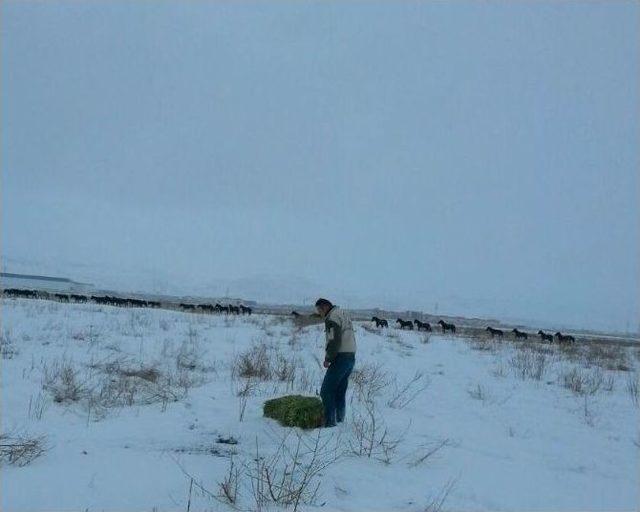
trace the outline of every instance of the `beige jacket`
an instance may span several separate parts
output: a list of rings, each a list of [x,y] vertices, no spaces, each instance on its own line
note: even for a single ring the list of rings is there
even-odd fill
[[[325,359],[330,362],[334,360],[338,353],[356,353],[356,342],[351,318],[345,311],[334,305],[325,318],[325,335],[326,333]]]

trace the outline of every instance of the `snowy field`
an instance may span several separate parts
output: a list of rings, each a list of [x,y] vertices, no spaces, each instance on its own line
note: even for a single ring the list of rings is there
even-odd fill
[[[305,510],[637,510],[639,505],[640,416],[638,405],[639,349],[592,345],[563,348],[532,342],[527,344],[374,329],[368,324],[357,324],[359,352],[350,389],[347,422],[334,429],[304,432],[284,428],[261,414],[265,399],[289,393],[314,394],[319,390],[324,340],[321,325],[298,330],[288,318],[272,316],[231,317],[17,299],[2,299],[2,511],[45,510],[267,510],[283,508]]]

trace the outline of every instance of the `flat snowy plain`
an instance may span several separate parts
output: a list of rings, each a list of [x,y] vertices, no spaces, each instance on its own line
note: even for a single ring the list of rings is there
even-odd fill
[[[67,510],[243,510],[295,508],[295,503],[276,505],[272,500],[295,501],[283,489],[300,491],[298,510],[564,510],[637,510],[640,503],[640,418],[637,395],[640,348],[581,344],[565,348],[530,340],[526,343],[377,329],[366,323],[356,324],[358,347],[356,370],[350,386],[347,422],[334,429],[303,431],[284,428],[261,414],[264,400],[288,393],[315,395],[322,380],[323,331],[320,325],[299,329],[286,317],[259,315],[237,317],[2,298],[2,443],[37,438],[44,452],[25,465],[2,463],[2,511]],[[220,484],[225,482],[235,503],[229,505]],[[294,466],[295,446],[303,447]]]

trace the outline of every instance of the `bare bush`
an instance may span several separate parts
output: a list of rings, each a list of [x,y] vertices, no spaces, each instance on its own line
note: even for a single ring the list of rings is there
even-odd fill
[[[395,438],[391,436],[381,416],[377,413],[374,399],[367,399],[362,402],[363,409],[362,413],[358,408],[353,412],[353,416],[351,434],[349,441],[350,450],[354,455],[377,459],[387,464],[390,463],[399,445],[403,439],[403,435]]]
[[[274,453],[266,457],[262,455],[257,438],[255,455],[252,461],[245,464],[246,474],[250,481],[250,488],[255,504],[255,510],[261,511],[270,504],[275,504],[296,510],[302,505],[312,505],[316,503],[320,484],[319,474],[341,457],[341,452],[337,449],[338,443],[331,445],[334,440],[331,436],[322,437],[322,430],[318,430],[309,440],[304,433],[295,432],[297,439],[290,448],[288,438],[293,430],[289,430],[281,438]]]
[[[500,361],[497,365],[493,367],[491,371],[492,375],[493,375],[498,378],[503,378],[506,376],[506,372],[503,363]]]
[[[557,349],[562,356],[567,359],[571,361],[579,361],[581,357],[581,352],[579,347],[577,344],[568,343],[562,344],[557,345]]]
[[[121,327],[121,333],[127,335],[127,336],[142,337],[145,330],[148,330],[151,324],[151,318],[146,311],[138,310],[132,310],[128,312],[126,324]]]
[[[219,483],[219,497],[224,501],[230,504],[235,505],[238,499],[240,479],[241,474],[239,468],[235,465],[233,457],[230,457],[229,469],[223,481]]]
[[[137,405],[147,405],[155,403],[161,403],[164,412],[169,402],[176,402],[185,396],[185,382],[180,378],[181,374],[173,375],[160,374],[155,380],[150,380],[133,372],[129,374],[121,373],[111,376],[107,375],[92,398],[91,406],[96,407],[104,407],[108,408]]]
[[[120,374],[125,377],[137,377],[144,380],[151,382],[156,382],[160,376],[160,372],[156,368],[152,367],[146,367],[142,366],[139,368],[134,369],[130,368],[123,368],[119,370]]]
[[[402,409],[411,403],[423,391],[428,387],[430,383],[428,378],[423,372],[417,371],[416,372],[413,377],[406,382],[405,384],[401,385],[398,384],[397,379],[394,379],[391,397],[387,402],[388,406],[395,409]]]
[[[353,370],[351,375],[351,379],[359,399],[364,400],[370,400],[379,395],[383,389],[389,385],[390,379],[387,373],[379,363],[375,364],[368,363]]]
[[[577,368],[573,368],[572,370],[565,372],[561,374],[562,384],[565,388],[569,389],[575,393],[578,394],[582,392],[584,378],[583,374],[579,372]]]
[[[584,402],[583,411],[583,417],[587,425],[592,426],[594,425],[594,416],[592,411],[589,406],[589,394],[584,394],[583,398]]]
[[[212,370],[215,371],[215,368],[207,367],[202,363],[205,359],[205,353],[201,346],[195,329],[190,328],[188,338],[184,339],[175,353],[176,363],[176,368],[192,371],[197,370],[203,372]]]
[[[536,353],[527,349],[519,349],[514,356],[510,359],[510,363],[515,375],[522,380],[528,379],[541,380],[544,375],[546,367],[546,357],[544,353]]]
[[[609,375],[604,379],[603,384],[603,389],[607,392],[612,392],[614,388],[615,384],[615,379],[613,375]]]
[[[35,399],[34,399],[33,395],[30,397],[28,409],[28,418],[31,420],[41,420],[45,411],[47,407],[48,403],[43,393],[39,392]]]
[[[277,352],[273,368],[273,376],[279,381],[288,383],[288,387],[292,387],[296,377],[297,368],[301,364],[296,358],[287,358]]]
[[[496,352],[496,342],[492,340],[488,339],[480,338],[465,338],[470,347],[474,350],[492,352]]]
[[[34,437],[27,437],[19,435],[9,434],[0,434],[0,464],[5,464],[19,466],[25,466],[43,454],[46,450],[46,439],[44,436]]]
[[[73,362],[67,359],[63,359],[54,361],[51,366],[45,364],[43,367],[43,389],[51,393],[55,403],[76,402],[88,396],[90,392],[86,377],[81,378],[79,370],[74,367]]]
[[[242,422],[245,414],[248,398],[254,394],[257,387],[257,382],[251,377],[240,379],[240,383],[236,385],[236,395],[239,399],[238,404],[239,421]]]
[[[93,325],[89,325],[89,328],[74,332],[71,336],[73,340],[86,342],[90,344],[94,344],[99,341],[99,340],[102,335],[102,329],[98,328]]]
[[[590,372],[580,370],[577,366],[568,371],[565,371],[560,374],[562,384],[565,388],[570,389],[573,393],[581,395],[594,395],[605,384],[605,380],[601,370],[598,367]]]
[[[10,329],[5,329],[3,333],[0,333],[0,354],[3,359],[11,359],[19,353],[13,341],[13,338]]]
[[[423,512],[440,512],[442,509],[449,495],[455,486],[457,480],[451,480],[445,484],[445,485],[436,495],[431,498],[429,502],[423,510]]]
[[[638,380],[638,374],[632,374],[627,377],[626,389],[630,397],[633,404],[637,407],[640,405],[638,387],[639,389]]]
[[[193,323],[189,323],[187,331],[187,335],[188,339],[191,344],[195,344],[199,336],[199,333],[197,328]]]
[[[442,439],[430,444],[421,447],[421,451],[416,454],[415,458],[408,463],[408,466],[413,468],[423,464],[429,460],[441,450],[444,448],[453,444],[449,439]]]
[[[475,388],[468,390],[468,394],[473,398],[481,401],[484,403],[487,397],[485,389],[479,383]]]
[[[265,344],[253,345],[248,351],[239,355],[234,362],[231,374],[235,377],[251,377],[266,381],[271,379],[273,374],[271,358]]]
[[[195,376],[190,372],[182,368],[174,370],[151,365],[137,365],[123,358],[119,358],[92,364],[92,368],[100,370],[102,374],[95,379],[91,391],[87,398],[88,414],[100,417],[104,415],[106,410],[112,408],[137,405],[148,405],[156,403],[162,404],[162,411],[166,410],[168,403],[177,401],[185,397],[191,388],[204,382],[200,376]]]
[[[591,343],[587,347],[585,357],[588,364],[592,365],[596,365],[608,370],[629,371],[630,369],[627,352],[625,348],[616,344]]]

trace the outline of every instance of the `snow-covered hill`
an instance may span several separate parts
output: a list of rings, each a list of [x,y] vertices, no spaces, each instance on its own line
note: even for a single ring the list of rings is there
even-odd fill
[[[237,482],[237,508],[255,511],[260,460],[268,462],[273,475],[282,475],[294,456],[277,448],[303,446],[296,468],[313,470],[306,490],[318,489],[313,503],[323,510],[627,510],[639,507],[637,479],[639,469],[638,349],[609,346],[581,346],[564,350],[534,342],[526,345],[389,330],[379,331],[366,324],[357,324],[358,353],[356,369],[350,386],[347,422],[335,429],[302,432],[284,428],[261,415],[264,400],[287,393],[316,394],[322,378],[323,331],[319,325],[297,330],[287,318],[271,316],[230,317],[13,299],[2,299],[2,433],[6,440],[39,439],[45,451],[27,465],[5,464],[2,468],[2,510],[186,510],[190,499],[190,510],[229,510],[219,484]]]

